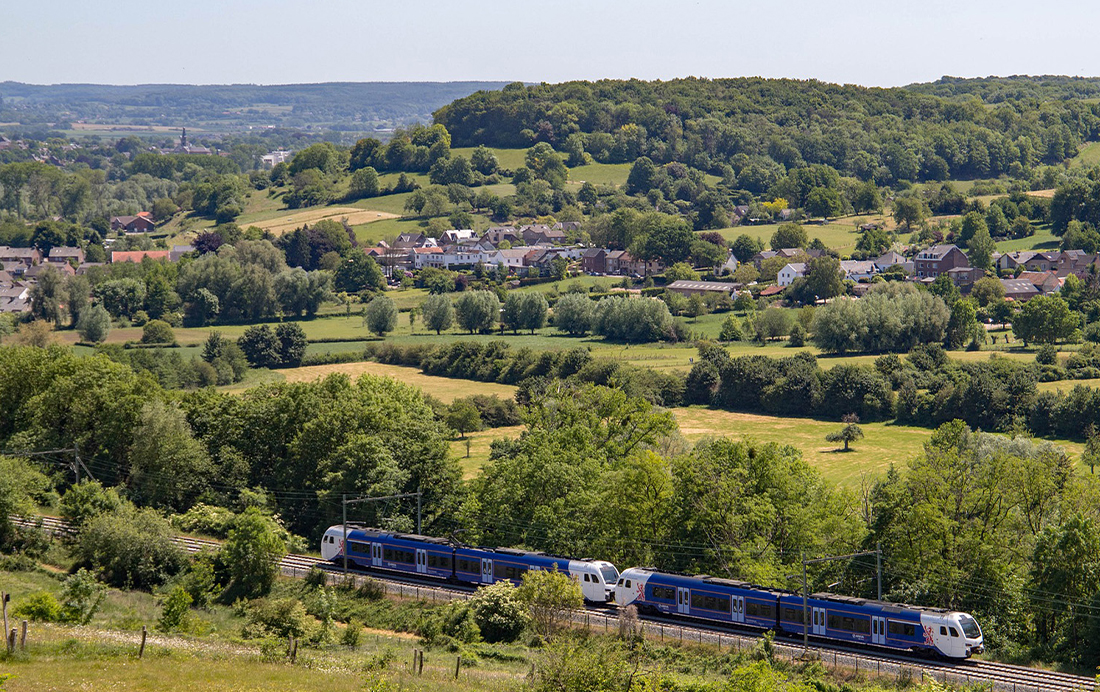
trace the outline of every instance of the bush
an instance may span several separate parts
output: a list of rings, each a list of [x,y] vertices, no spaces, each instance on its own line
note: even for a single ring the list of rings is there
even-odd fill
[[[202,534],[216,538],[225,538],[236,515],[230,510],[220,506],[197,503],[185,513],[175,515],[170,518],[170,523],[181,532]]]
[[[253,507],[240,514],[235,518],[223,549],[223,554],[233,580],[234,595],[245,597],[265,596],[270,590],[278,573],[279,562],[287,552],[286,532],[274,520]]]
[[[523,603],[518,600],[515,586],[510,581],[501,581],[491,585],[480,588],[469,601],[473,614],[473,619],[485,641],[492,643],[517,641],[529,624],[530,619]]]
[[[181,586],[176,586],[163,602],[161,615],[157,623],[157,629],[163,632],[176,632],[186,625],[193,600],[190,594]]]
[[[309,634],[314,624],[313,619],[299,600],[291,598],[282,599],[259,599],[250,604],[247,610],[247,622],[242,631],[244,638],[264,638],[273,637],[280,640],[286,640],[290,635],[300,639]]]
[[[82,625],[88,624],[97,612],[105,596],[106,590],[88,570],[82,568],[64,580],[61,596],[64,621]]]
[[[350,648],[354,648],[358,646],[362,632],[363,624],[356,618],[349,619],[341,637],[341,644]]]
[[[119,511],[123,503],[114,488],[105,488],[97,481],[86,480],[78,484],[70,487],[60,501],[60,515],[73,527],[79,530],[90,520],[103,514],[109,514]]]
[[[172,540],[171,525],[155,511],[148,509],[136,509],[126,503],[119,511],[100,515],[90,520],[78,535],[75,551],[81,563],[97,571],[107,583],[124,588],[150,588],[161,584],[180,571],[185,563],[183,551]]]
[[[1044,344],[1037,351],[1035,359],[1036,363],[1042,365],[1057,365],[1057,348],[1051,344]]]
[[[27,598],[13,609],[12,614],[15,618],[22,618],[34,622],[61,622],[63,618],[62,607],[60,603],[51,593],[43,591],[30,594]]]
[[[175,342],[174,332],[171,327],[166,321],[155,319],[146,323],[143,328],[141,342],[144,344],[166,344]]]

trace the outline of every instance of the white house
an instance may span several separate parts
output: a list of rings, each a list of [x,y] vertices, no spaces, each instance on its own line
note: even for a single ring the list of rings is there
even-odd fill
[[[290,161],[293,156],[293,152],[288,150],[276,150],[261,156],[261,163],[265,169],[271,169],[278,164]]]
[[[777,279],[778,286],[789,286],[798,278],[804,277],[806,273],[806,263],[788,263],[778,272]]]
[[[444,245],[460,243],[464,241],[476,241],[478,238],[476,231],[468,229],[457,229],[453,230],[448,230],[443,232],[439,239],[440,244]]]

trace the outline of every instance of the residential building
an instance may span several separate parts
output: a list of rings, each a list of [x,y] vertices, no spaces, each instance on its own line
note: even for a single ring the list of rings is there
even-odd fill
[[[115,216],[110,219],[110,226],[112,231],[130,233],[141,233],[150,232],[155,229],[155,223],[152,221],[151,216],[148,212],[140,212],[139,214],[131,216]]]
[[[54,247],[50,249],[46,260],[49,263],[69,263],[74,260],[78,266],[85,261],[85,255],[83,249],[76,247]]]
[[[956,267],[946,271],[955,286],[959,288],[962,293],[968,293],[976,281],[984,276],[984,270],[974,267]]]
[[[737,257],[731,252],[726,261],[715,268],[715,273],[717,276],[728,275],[732,275],[737,269],[739,265]]]
[[[868,282],[878,271],[876,262],[868,260],[863,261],[859,260],[844,260],[840,262],[840,268],[846,278],[858,283],[861,282]]]
[[[41,254],[38,249],[33,247],[27,248],[20,248],[4,246],[0,246],[0,266],[7,271],[15,275],[21,274],[28,268],[41,262],[42,258]]]
[[[488,240],[494,247],[505,241],[514,246],[522,243],[522,237],[516,228],[509,226],[498,226],[489,228],[482,236],[482,240]]]
[[[602,248],[588,248],[582,256],[582,267],[584,272],[590,274],[603,274],[607,272],[607,250]]]
[[[970,267],[969,262],[966,256],[956,245],[934,245],[917,254],[914,261],[915,267],[915,277],[920,278],[934,278],[942,273],[958,267]]]
[[[1000,279],[1001,283],[1005,290],[1005,299],[1017,302],[1025,302],[1031,298],[1040,295],[1039,289],[1030,281],[1018,279]]]
[[[1026,271],[1021,273],[1015,278],[1018,280],[1030,281],[1042,295],[1050,295],[1060,290],[1064,281],[1064,277],[1060,278],[1055,271],[1036,272]]]
[[[270,170],[279,164],[289,162],[293,156],[293,152],[289,150],[276,150],[262,156],[260,160],[263,167]]]
[[[777,284],[782,287],[790,286],[796,279],[806,276],[806,264],[799,262],[797,263],[788,263],[778,272],[777,279]]]
[[[466,241],[476,241],[478,238],[476,231],[468,229],[458,229],[456,230],[449,230],[442,233],[438,241],[441,245],[456,244]]]

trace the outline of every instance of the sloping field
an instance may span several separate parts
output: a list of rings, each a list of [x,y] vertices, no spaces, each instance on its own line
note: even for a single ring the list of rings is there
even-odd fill
[[[446,403],[456,399],[476,394],[495,395],[507,399],[514,397],[516,386],[424,375],[416,368],[392,365],[373,362],[357,362],[331,365],[310,366],[281,370],[288,382],[303,382],[310,381],[336,373],[343,373],[354,379],[364,374],[389,377],[409,385],[419,388]]]
[[[360,225],[384,219],[398,218],[396,214],[347,206],[332,206],[319,208],[302,210],[260,221],[250,222],[248,226],[255,226],[278,235],[292,231],[306,224],[313,224],[321,220],[328,219],[336,221],[346,220],[351,225]]]

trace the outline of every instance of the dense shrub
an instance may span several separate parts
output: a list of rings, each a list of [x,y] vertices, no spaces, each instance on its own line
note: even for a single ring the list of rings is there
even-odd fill
[[[80,562],[97,572],[109,584],[121,587],[148,589],[161,584],[180,571],[185,563],[183,551],[171,540],[172,532],[171,525],[155,511],[148,509],[137,509],[127,504],[117,511],[98,515],[87,522],[78,535],[74,550]]]
[[[668,338],[672,330],[673,322],[667,304],[659,300],[644,298],[610,297],[597,302],[591,330],[596,334],[613,340],[637,343],[651,342]]]

